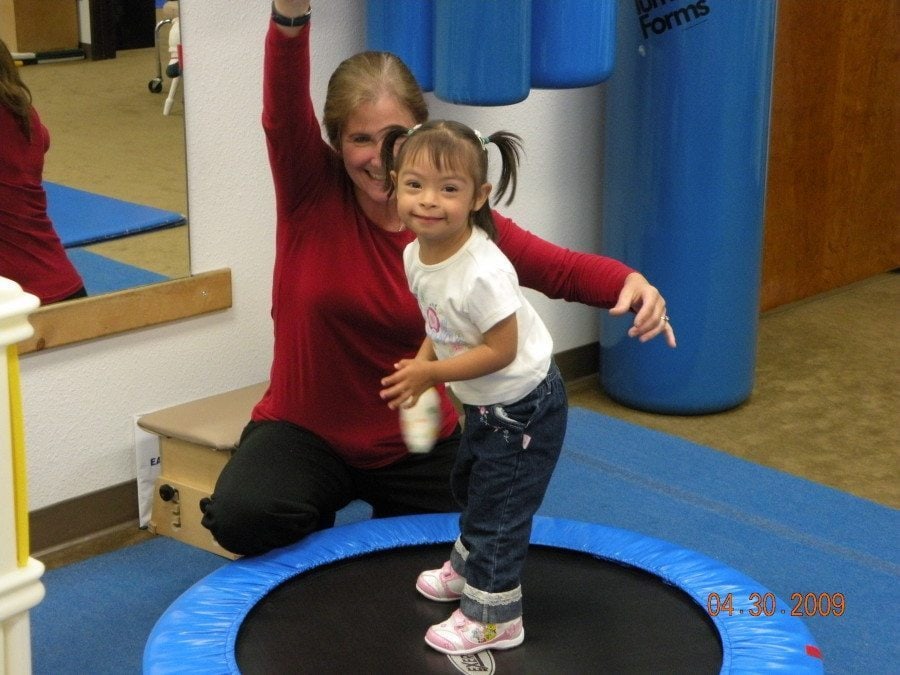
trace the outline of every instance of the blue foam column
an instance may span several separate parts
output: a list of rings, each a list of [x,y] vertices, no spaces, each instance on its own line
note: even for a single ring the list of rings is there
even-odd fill
[[[431,0],[367,0],[366,16],[367,48],[370,50],[391,52],[400,57],[413,73],[423,91],[433,91],[433,8]]]
[[[513,104],[527,98],[530,87],[531,0],[435,0],[434,91],[436,96],[446,101],[459,104],[492,106]]]
[[[623,260],[646,275],[666,296],[679,347],[671,351],[660,338],[644,345],[625,336],[630,319],[601,318],[601,385],[612,398],[633,408],[669,414],[697,414],[722,411],[744,402],[752,392],[755,364],[765,187],[776,10],[776,0],[667,2],[655,0],[622,0],[618,7],[616,68],[605,91],[605,159],[602,253]]]
[[[532,18],[531,69],[531,87],[551,89],[582,87],[601,83],[611,75],[615,56],[615,28],[616,0],[533,0]]]

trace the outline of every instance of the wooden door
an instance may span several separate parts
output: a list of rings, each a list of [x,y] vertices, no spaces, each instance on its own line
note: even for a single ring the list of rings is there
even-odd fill
[[[779,0],[776,44],[761,297],[763,310],[829,290],[900,266],[900,186],[898,182],[900,86],[900,0],[833,1],[811,0]]]

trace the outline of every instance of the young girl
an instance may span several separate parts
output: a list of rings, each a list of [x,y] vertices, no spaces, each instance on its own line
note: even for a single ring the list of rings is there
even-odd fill
[[[521,148],[519,136],[502,131],[485,138],[460,123],[435,120],[410,129],[391,129],[385,136],[381,158],[396,196],[401,222],[417,236],[404,250],[404,263],[410,287],[417,299],[426,323],[426,337],[415,358],[398,361],[395,372],[384,378],[382,395],[392,408],[413,405],[423,391],[439,383],[447,383],[463,404],[466,423],[452,475],[452,490],[462,509],[459,536],[443,568],[421,572],[415,588],[436,602],[461,600],[459,608],[447,620],[428,629],[424,640],[440,653],[457,654],[515,647],[523,642],[521,574],[529,543],[533,516],[541,503],[561,449],[566,427],[567,401],[563,381],[552,359],[553,344],[548,330],[521,292],[513,266],[492,240],[495,231],[489,201],[492,186],[487,181],[487,144],[499,148],[502,166],[495,202],[511,187],[509,202],[515,194],[517,164]]]

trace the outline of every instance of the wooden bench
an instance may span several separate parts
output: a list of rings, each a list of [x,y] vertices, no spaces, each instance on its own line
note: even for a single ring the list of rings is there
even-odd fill
[[[156,480],[154,500],[149,528],[154,533],[170,537],[232,559],[237,557],[221,547],[201,524],[202,515],[200,502],[211,495],[220,472],[236,447],[243,429],[249,420],[253,406],[260,400],[269,383],[265,382],[178,405],[141,416],[137,423],[141,428],[160,437],[160,474]]]

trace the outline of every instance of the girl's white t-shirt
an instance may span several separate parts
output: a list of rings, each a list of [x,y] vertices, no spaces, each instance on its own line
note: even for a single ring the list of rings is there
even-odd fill
[[[433,265],[425,265],[420,261],[418,240],[411,242],[404,250],[404,264],[410,288],[417,299],[425,321],[427,334],[433,342],[438,359],[447,359],[483,343],[483,334],[503,319],[515,313],[518,327],[518,348],[514,361],[502,370],[474,379],[449,383],[450,387],[462,403],[471,405],[508,404],[520,399],[537,386],[548,374],[554,344],[548,330],[521,290],[515,270],[508,259],[480,228],[474,226],[471,236],[460,250],[443,262]]]

